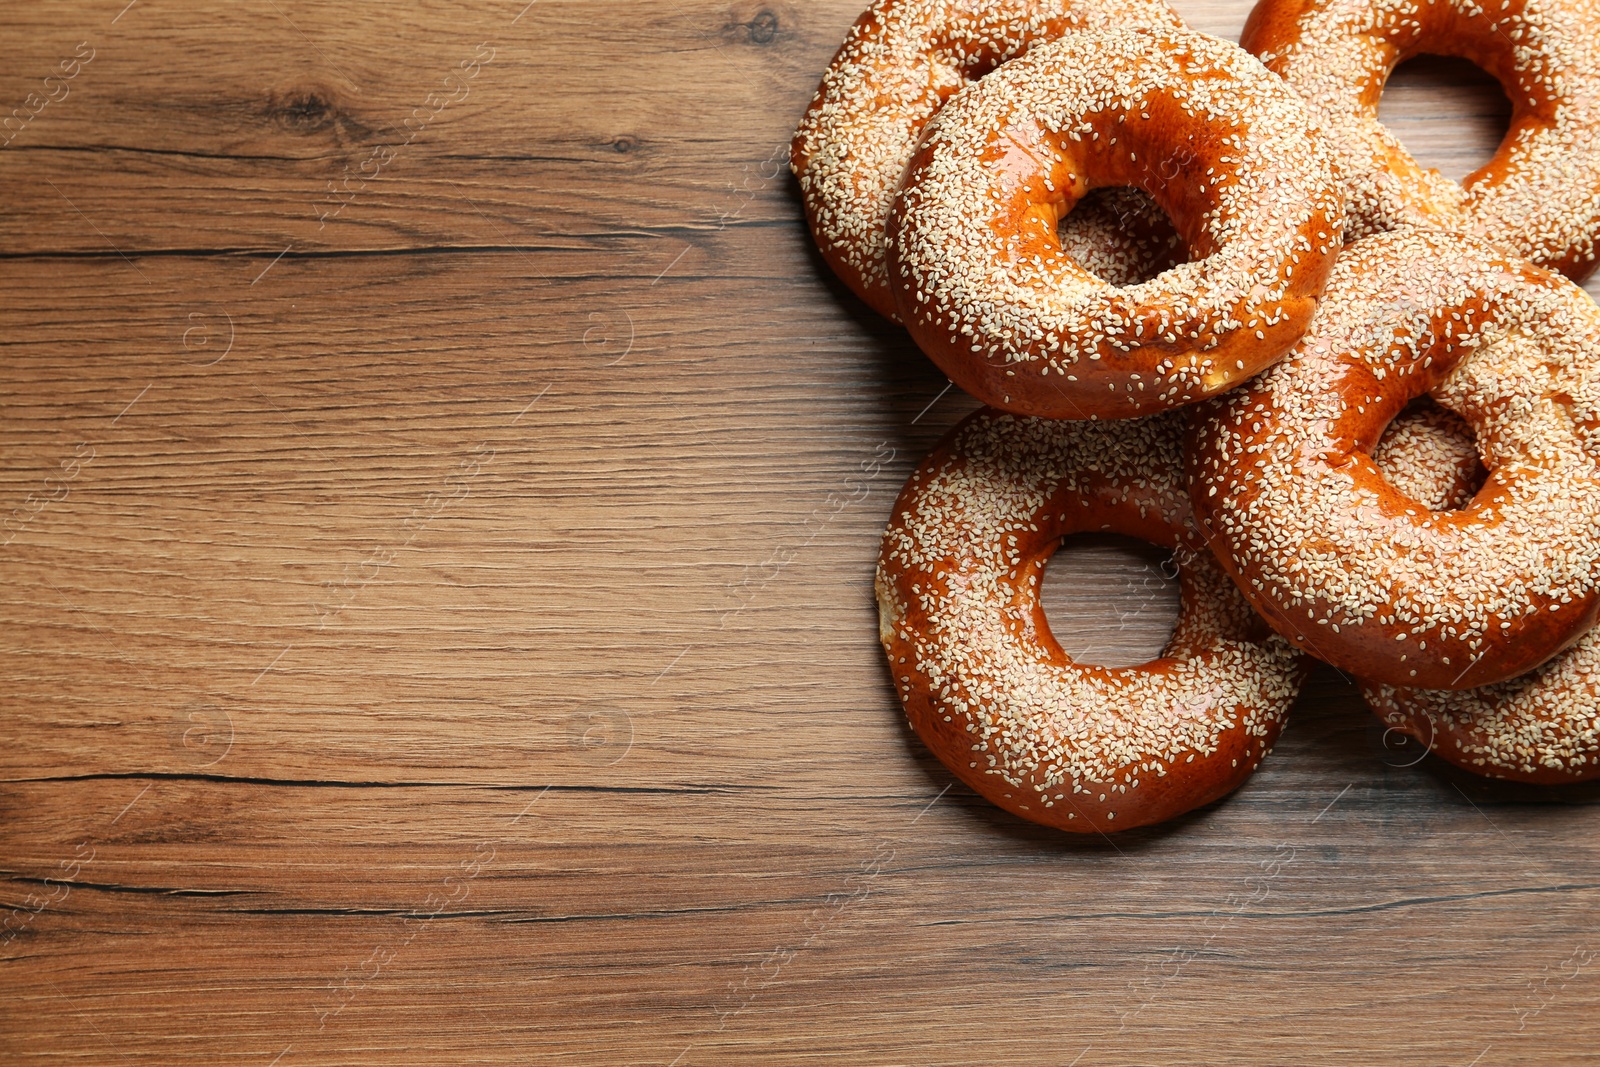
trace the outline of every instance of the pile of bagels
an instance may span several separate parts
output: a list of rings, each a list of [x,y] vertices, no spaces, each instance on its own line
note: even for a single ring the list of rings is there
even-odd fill
[[[1594,266],[1600,234],[1600,1],[1574,0],[1260,0],[1236,45],[1190,30],[1162,0],[879,0],[854,23],[795,135],[791,156],[813,235],[826,262],[865,303],[901,325],[949,378],[986,405],[944,436],[901,491],[883,541],[876,582],[881,642],[910,725],[954,774],[1001,808],[1064,831],[1107,833],[1171,819],[1237,789],[1271,749],[1315,657],[1350,675],[1382,721],[1474,774],[1546,785],[1600,778],[1600,311],[1577,283]],[[1117,669],[1073,662],[1052,636],[1039,598],[1045,566],[1065,535],[1092,530],[1125,534],[1172,550],[1180,593],[1180,619],[1159,659]],[[1464,56],[1497,78],[1513,105],[1510,129],[1493,160],[1459,184],[1419,165],[1377,119],[1378,98],[1397,63],[1424,52]]]

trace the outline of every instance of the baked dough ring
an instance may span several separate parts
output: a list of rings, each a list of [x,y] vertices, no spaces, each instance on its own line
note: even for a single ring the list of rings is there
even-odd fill
[[[1348,192],[1349,239],[1411,223],[1441,227],[1476,235],[1531,261],[1580,280],[1593,269],[1600,230],[1600,6],[1592,0],[1402,0],[1261,0],[1248,19],[1240,42],[1304,97],[1322,122]],[[1396,65],[1420,53],[1444,53],[1468,59],[1497,78],[1514,108],[1509,131],[1492,159],[1458,183],[1420,165],[1377,118],[1379,98]]]
[[[1482,776],[1544,785],[1573,783],[1600,778],[1600,631],[1591,630],[1570,648],[1524,676],[1475,689],[1458,691],[1405,688],[1363,683],[1362,692],[1370,707],[1388,726],[1417,740],[1446,761]]]
[[[1111,423],[1064,422],[1014,416],[985,408],[955,428],[913,474],[897,501],[882,547],[876,582],[881,638],[908,720],[932,752],[958,777],[998,806],[1032,821],[1075,832],[1116,831],[1169,819],[1225,795],[1242,783],[1273,745],[1309,663],[1260,623],[1205,549],[1191,522],[1180,451],[1186,413]],[[1117,669],[1074,663],[1053,638],[1040,601],[1040,582],[1048,560],[1064,534],[1113,530],[1175,550],[1182,603],[1179,622],[1161,657],[1141,666]]]
[[[1441,758],[1479,775],[1536,784],[1564,784],[1600,778],[1600,630],[1591,629],[1578,642],[1526,676],[1477,689],[1457,692],[1363,684],[1362,693],[1373,710],[1391,728],[1419,741]],[[1437,511],[1466,507],[1483,472],[1467,426],[1444,408],[1428,412],[1407,412],[1392,423],[1372,457],[1393,484],[1410,488],[1409,495]]]
[[[1317,320],[1289,358],[1242,389],[1219,399],[1196,426],[1189,477],[1198,519],[1223,565],[1273,628],[1335,666],[1378,683],[1445,689],[1471,688],[1526,673],[1590,628],[1600,607],[1600,310],[1574,283],[1466,237],[1442,233],[1396,231],[1363,239],[1341,254]],[[1489,473],[1485,486],[1463,511],[1433,512],[1395,491],[1369,457],[1384,427],[1411,399],[1429,391],[1472,424]]]
[[[799,181],[812,231],[825,260],[853,291],[879,312],[898,321],[886,279],[885,226],[893,197],[926,123],[955,92],[1031,46],[1074,31],[1147,26],[1181,27],[1182,21],[1163,0],[1001,0],[984,4],[972,0],[879,0],[859,17],[830,65],[793,139],[790,164]]]
[[[1225,41],[1182,30],[1077,34],[1032,49],[954,97],[929,124],[889,218],[890,275],[900,316],[919,345],[956,383],[986,403],[1018,413],[1060,418],[1125,418],[1159,411],[1225,391],[1279,359],[1306,328],[1341,242],[1342,199],[1303,104],[1251,56]],[[1160,204],[1184,239],[1191,259],[1140,285],[1120,289],[1095,277],[1061,251],[1056,224],[1089,189],[1102,186],[1143,188]]]

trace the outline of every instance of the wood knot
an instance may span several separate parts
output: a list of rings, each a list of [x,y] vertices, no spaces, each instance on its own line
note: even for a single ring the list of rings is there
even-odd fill
[[[334,107],[323,94],[314,90],[303,90],[289,95],[272,103],[267,112],[269,118],[280,126],[298,133],[311,133],[323,130],[334,124],[336,115]]]
[[[730,13],[722,31],[722,37],[730,42],[748,44],[763,47],[771,45],[779,39],[784,26],[775,6],[768,4],[738,4]]]
[[[631,135],[619,135],[609,143],[612,150],[618,154],[629,154],[637,150],[640,143],[638,139]]]
[[[771,43],[777,38],[780,26],[779,20],[776,14],[769,10],[763,8],[749,21],[745,25],[748,37],[751,43],[759,45],[767,45]]]

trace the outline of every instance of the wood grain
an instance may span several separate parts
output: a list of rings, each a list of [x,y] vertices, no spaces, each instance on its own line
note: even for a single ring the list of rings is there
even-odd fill
[[[0,109],[30,109],[0,152],[7,208],[0,216],[0,671],[7,697],[0,725],[0,1062],[275,1064],[847,1064],[1578,1063],[1600,1038],[1594,791],[1499,788],[1448,770],[1385,735],[1337,673],[1314,676],[1276,753],[1237,796],[1167,827],[1078,841],[999,814],[953,781],[904,729],[875,641],[871,575],[885,513],[912,465],[973,404],[830,278],[812,249],[780,154],[855,4],[688,0],[404,5],[97,2],[13,5],[0,15]],[[1057,558],[1046,593],[1068,647],[1104,662],[1133,662],[1160,645],[1176,609],[1157,554],[1093,538]],[[1492,90],[1456,65],[1421,62],[1400,72],[1383,113],[1429,163],[1460,173],[1489,153],[1505,121]],[[1192,0],[1178,6],[1197,28],[1236,38],[1247,4]]]

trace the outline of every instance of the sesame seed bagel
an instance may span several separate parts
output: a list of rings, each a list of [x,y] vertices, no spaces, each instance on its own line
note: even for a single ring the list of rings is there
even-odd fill
[[[990,801],[1024,818],[1068,831],[1101,833],[1163,821],[1222,797],[1240,785],[1270,749],[1304,678],[1308,661],[1261,624],[1206,550],[1191,521],[1180,456],[1185,412],[1114,423],[1067,422],[1015,416],[984,408],[953,429],[914,473],[898,498],[882,547],[876,581],[881,641],[909,721],[926,745],[952,772]],[[1116,531],[1174,550],[1181,596],[1180,619],[1160,658],[1140,666],[1117,669],[1074,663],[1053,637],[1039,597],[1043,570],[1063,535],[1083,531]]]
[[[1363,694],[1370,706],[1390,727],[1419,741],[1444,760],[1481,775],[1536,784],[1563,784],[1600,778],[1600,627],[1526,676],[1472,690],[1450,691],[1363,685]],[[1463,507],[1472,499],[1474,485],[1483,472],[1467,425],[1442,407],[1433,412],[1405,413],[1392,424],[1372,457],[1395,486],[1410,485],[1409,495],[1437,511]]]
[[[1600,4],[1590,0],[1386,0],[1260,0],[1247,21],[1241,43],[1305,98],[1323,123],[1346,189],[1350,219],[1349,239],[1407,224],[1441,226],[1478,236],[1545,267],[1580,280],[1593,269],[1600,230]],[[1514,108],[1510,128],[1493,159],[1458,183],[1420,165],[1376,117],[1385,81],[1399,63],[1421,53],[1449,54],[1470,60],[1497,78]]]
[[[1225,41],[1182,30],[1080,34],[1037,47],[955,96],[929,124],[889,219],[890,273],[899,314],[920,347],[959,385],[986,403],[1018,413],[1060,418],[1126,418],[1170,408],[1224,391],[1277,360],[1305,330],[1340,242],[1343,207],[1329,164],[1302,103],[1252,57]],[[1191,259],[1139,285],[1120,289],[1091,274],[1062,250],[1056,224],[1090,188],[1141,187],[1168,213]]]
[[[894,195],[926,123],[955,92],[1035,44],[1077,31],[1129,26],[1182,26],[1180,18],[1161,0],[1001,0],[989,4],[966,0],[878,0],[858,18],[825,74],[791,144],[791,166],[800,183],[807,215],[818,247],[828,264],[853,291],[879,312],[898,321],[886,273],[885,226]]]
[[[1526,675],[1464,692],[1364,684],[1361,692],[1376,714],[1392,728],[1423,743],[1432,753],[1462,768],[1487,777],[1544,785],[1572,783],[1600,778],[1600,631],[1591,630],[1570,648]]]
[[[1238,391],[1218,399],[1196,424],[1189,461],[1196,515],[1219,559],[1257,609],[1280,633],[1335,666],[1377,683],[1444,689],[1473,688],[1527,672],[1582,635],[1600,609],[1600,309],[1572,282],[1464,236],[1424,231],[1397,231],[1364,238],[1341,254],[1316,320],[1290,357]],[[1434,511],[1397,491],[1370,458],[1384,427],[1408,402],[1427,392],[1461,415],[1473,429],[1489,475],[1478,495],[1462,510]]]

